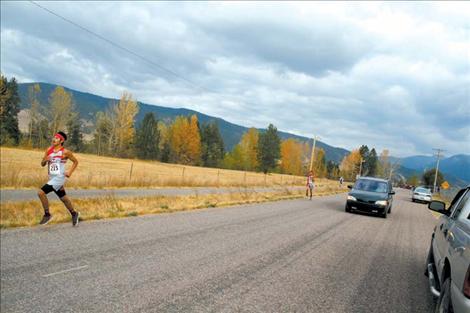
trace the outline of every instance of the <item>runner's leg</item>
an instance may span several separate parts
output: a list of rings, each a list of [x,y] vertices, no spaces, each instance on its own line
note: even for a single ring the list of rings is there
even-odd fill
[[[46,194],[53,190],[52,187],[52,186],[46,184],[37,192],[39,193],[37,193],[42,205],[46,216],[50,215],[49,208],[49,204],[48,199]]]

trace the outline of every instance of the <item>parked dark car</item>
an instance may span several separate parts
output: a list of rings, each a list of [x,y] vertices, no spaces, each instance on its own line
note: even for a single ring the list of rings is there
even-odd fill
[[[438,201],[433,201],[428,205],[428,209],[438,212],[442,214],[439,219],[433,233],[426,266],[426,274],[429,279],[431,293],[438,298],[436,306],[435,312],[443,312],[466,313],[470,312],[470,186],[459,191],[447,210],[445,203]]]
[[[361,177],[355,182],[354,186],[348,185],[351,190],[348,194],[345,209],[346,212],[350,212],[353,210],[361,211],[369,213],[374,213],[386,218],[387,214],[391,213],[394,191],[393,192],[391,183],[387,180],[370,177]]]

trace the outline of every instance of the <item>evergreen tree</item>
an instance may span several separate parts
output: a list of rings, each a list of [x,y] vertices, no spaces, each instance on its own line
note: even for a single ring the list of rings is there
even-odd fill
[[[37,126],[39,119],[39,113],[40,107],[39,96],[41,92],[40,84],[35,84],[28,87],[28,98],[30,105],[30,118],[29,127],[28,131],[29,131],[28,143],[30,146],[34,146],[33,137],[39,137],[37,132],[38,128]],[[33,132],[36,131],[36,133]]]
[[[154,160],[158,159],[159,155],[159,140],[160,136],[159,134],[158,125],[153,112],[150,112],[145,115],[140,128],[137,130],[136,143],[135,148],[137,156],[142,159],[149,159]]]
[[[425,186],[433,187],[435,178],[436,171],[435,169],[430,169],[423,174],[422,179],[423,182]],[[443,175],[439,170],[437,173],[437,179],[436,186],[440,186],[445,180]]]
[[[366,170],[365,175],[374,177],[377,173],[378,159],[377,154],[375,148],[371,148],[373,149],[369,152],[364,164],[365,170]]]
[[[169,141],[166,141],[163,145],[163,146],[160,153],[160,161],[163,162],[168,163],[170,160],[171,151],[171,147]]]
[[[277,130],[277,128],[270,124],[266,132],[260,134],[258,144],[258,159],[260,170],[266,173],[276,167],[278,159],[280,158],[280,139]]]
[[[67,124],[67,127],[69,139],[67,140],[67,144],[70,149],[76,152],[80,152],[83,151],[84,147],[83,138],[83,134],[81,130],[81,126],[78,114],[77,112],[73,112],[72,114],[71,112],[71,117]]]
[[[337,179],[339,175],[339,165],[335,163],[336,162],[329,160],[326,165],[327,173],[327,177],[330,179]]]
[[[0,144],[11,144],[18,145],[20,140],[20,133],[18,123],[18,116],[20,99],[18,94],[16,78],[12,78],[9,82],[2,74],[0,80]]]
[[[204,166],[213,167],[219,166],[224,156],[224,145],[223,140],[220,134],[218,126],[214,121],[212,123],[202,126],[201,131],[201,155],[202,161]]]

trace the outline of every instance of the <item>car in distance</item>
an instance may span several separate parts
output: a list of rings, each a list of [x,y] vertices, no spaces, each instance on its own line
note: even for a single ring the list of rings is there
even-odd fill
[[[432,194],[430,189],[422,187],[416,187],[412,193],[412,202],[421,202],[430,203],[432,200]]]
[[[346,212],[350,212],[353,210],[378,214],[386,219],[388,213],[391,213],[394,191],[392,190],[392,186],[389,181],[382,179],[370,177],[361,177],[355,182],[354,186],[348,184],[348,188],[351,189],[348,194],[345,209]]]
[[[447,210],[445,202],[435,201],[431,201],[428,206],[428,209],[441,213],[440,217],[432,235],[430,248],[428,255],[425,273],[429,279],[431,293],[438,298],[436,306],[435,312],[445,312],[466,313],[470,312],[470,186],[460,190],[454,198]]]

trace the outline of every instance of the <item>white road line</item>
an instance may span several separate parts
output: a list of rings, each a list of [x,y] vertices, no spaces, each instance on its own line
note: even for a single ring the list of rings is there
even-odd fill
[[[85,266],[81,266],[73,268],[72,268],[65,270],[52,273],[44,275],[41,276],[47,278],[48,277],[52,276],[69,272],[78,270],[83,269],[88,267],[88,265],[83,265]]]

